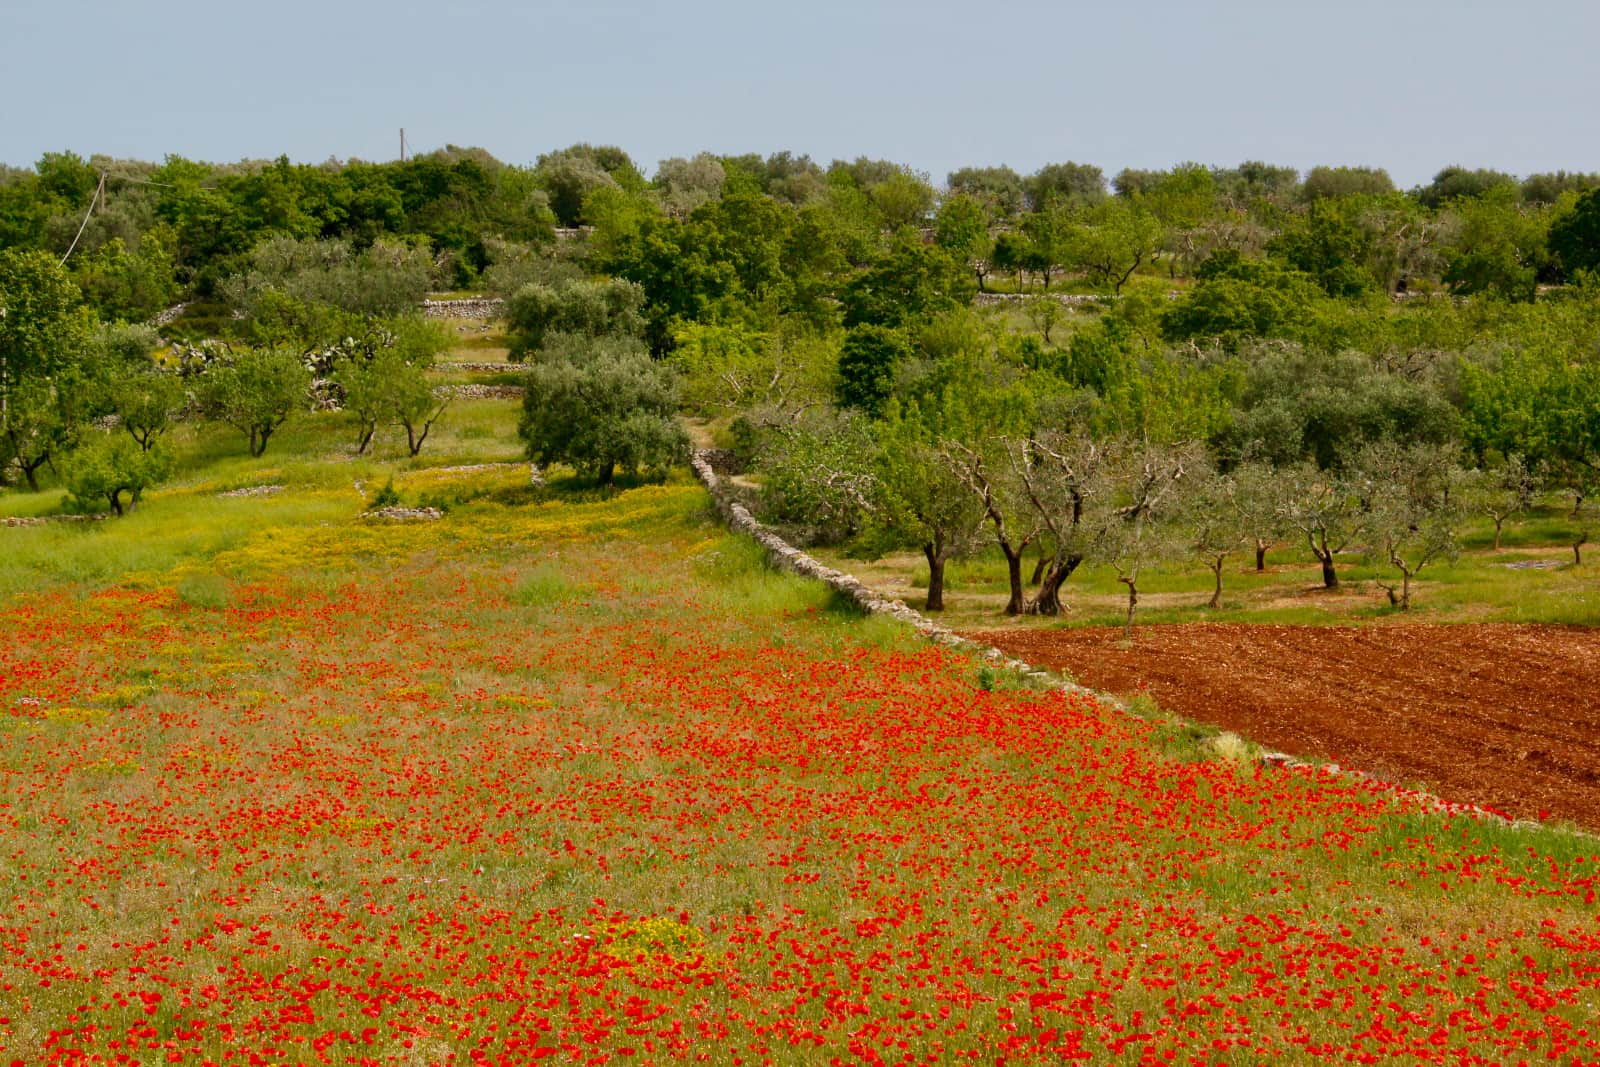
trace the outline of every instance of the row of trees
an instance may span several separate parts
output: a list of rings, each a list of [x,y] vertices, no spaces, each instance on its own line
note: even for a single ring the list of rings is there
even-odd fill
[[[976,392],[962,388],[928,407],[892,408],[877,421],[854,415],[780,428],[769,437],[763,459],[767,514],[816,540],[847,540],[870,554],[910,544],[921,551],[928,567],[927,609],[942,610],[945,566],[951,559],[995,550],[1007,564],[1009,591],[1006,613],[1058,614],[1063,583],[1087,563],[1110,566],[1127,589],[1129,627],[1133,621],[1144,566],[1181,555],[1202,561],[1216,579],[1210,606],[1220,605],[1226,561],[1237,554],[1252,554],[1260,570],[1272,545],[1298,546],[1320,562],[1325,586],[1337,588],[1339,555],[1357,549],[1396,577],[1384,585],[1396,607],[1408,609],[1415,576],[1439,560],[1455,558],[1460,525],[1471,513],[1493,519],[1496,549],[1504,522],[1531,506],[1542,485],[1540,472],[1515,455],[1491,469],[1469,468],[1452,446],[1381,439],[1362,444],[1329,469],[1308,460],[1282,467],[1256,458],[1221,470],[1203,441],[1188,439],[1160,441],[1124,433],[1097,434],[1038,407],[1023,389]],[[1586,540],[1583,524],[1575,526],[1574,551]]]

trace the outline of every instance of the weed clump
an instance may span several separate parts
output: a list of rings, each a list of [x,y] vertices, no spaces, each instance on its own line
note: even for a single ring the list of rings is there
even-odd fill
[[[200,572],[187,575],[178,582],[175,591],[179,601],[192,608],[207,610],[216,610],[230,606],[232,598],[231,589],[225,580],[212,572]]]

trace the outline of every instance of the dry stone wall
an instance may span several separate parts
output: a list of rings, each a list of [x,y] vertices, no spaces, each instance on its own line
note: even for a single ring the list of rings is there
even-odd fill
[[[1092,294],[1054,293],[986,293],[978,293],[974,298],[974,305],[979,307],[992,306],[1002,306],[1029,302],[1036,299],[1045,298],[1054,299],[1065,306],[1075,306],[1088,305],[1116,299],[1112,297]]]
[[[490,319],[499,315],[504,302],[497,298],[472,298],[468,299],[428,300],[422,301],[422,310],[425,318],[434,319]]]

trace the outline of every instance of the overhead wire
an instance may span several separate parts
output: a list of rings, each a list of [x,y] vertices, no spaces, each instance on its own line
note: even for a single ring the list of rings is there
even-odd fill
[[[105,172],[102,171],[93,196],[77,233],[67,251],[63,256],[59,265],[63,266],[75,249],[85,230],[90,217],[104,190],[106,177]]]

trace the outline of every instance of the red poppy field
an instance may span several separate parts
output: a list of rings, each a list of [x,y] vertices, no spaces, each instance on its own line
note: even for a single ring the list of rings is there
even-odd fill
[[[1176,728],[1025,683],[834,606],[819,589],[766,569],[751,546],[719,530],[700,490],[678,484],[586,503],[472,504],[431,525],[263,527],[198,573],[183,567],[98,587],[47,585],[6,603],[0,625],[0,1063],[432,1064],[613,1063],[1433,1062],[1443,1064],[1600,1061],[1600,852],[1592,838],[1432,811],[1424,798],[1384,787],[1222,758]]]

